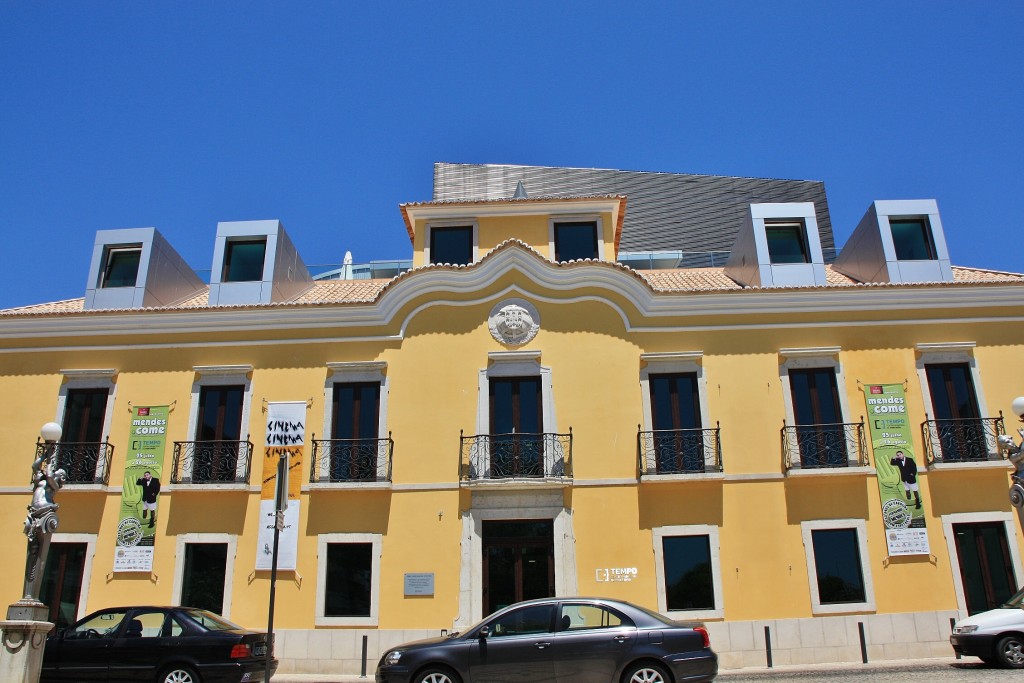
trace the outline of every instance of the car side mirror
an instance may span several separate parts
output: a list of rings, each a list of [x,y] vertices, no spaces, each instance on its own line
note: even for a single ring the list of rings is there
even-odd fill
[[[483,626],[479,631],[477,636],[481,639],[487,639],[490,634],[490,630],[488,626]]]

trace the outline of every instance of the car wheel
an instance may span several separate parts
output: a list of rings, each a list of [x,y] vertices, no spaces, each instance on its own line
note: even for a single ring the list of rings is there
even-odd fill
[[[461,683],[461,678],[453,671],[446,668],[436,667],[431,667],[420,672],[414,679],[415,683]]]
[[[177,665],[163,671],[157,680],[160,683],[200,683],[200,679],[193,669],[184,665]]]
[[[1010,668],[1024,668],[1024,639],[1015,635],[1002,638],[998,643],[996,649],[996,653],[1001,664]]]
[[[657,664],[653,663],[640,663],[634,665],[627,670],[623,677],[623,683],[670,683],[671,680],[664,668]]]

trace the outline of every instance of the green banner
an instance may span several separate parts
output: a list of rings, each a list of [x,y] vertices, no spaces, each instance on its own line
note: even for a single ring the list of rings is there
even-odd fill
[[[152,571],[154,546],[164,462],[169,406],[164,406],[150,407],[134,407],[128,441],[129,445],[125,469],[118,527],[114,566],[114,572]]]
[[[918,460],[915,456],[906,408],[905,391],[903,384],[871,384],[864,387],[868,424],[879,488],[889,556],[903,555],[930,554],[922,500],[918,480]]]

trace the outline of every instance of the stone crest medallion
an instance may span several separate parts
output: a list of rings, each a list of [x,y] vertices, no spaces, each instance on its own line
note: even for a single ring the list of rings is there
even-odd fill
[[[489,328],[493,338],[500,343],[512,346],[519,346],[525,344],[535,338],[540,326],[540,318],[537,310],[530,302],[520,299],[507,299],[495,305],[491,310],[488,320]]]

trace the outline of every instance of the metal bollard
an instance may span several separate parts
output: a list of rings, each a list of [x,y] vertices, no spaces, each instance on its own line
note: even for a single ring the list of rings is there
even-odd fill
[[[362,657],[361,668],[361,677],[366,678],[367,666],[368,638],[368,635],[362,635],[362,652],[361,659]]]
[[[951,634],[952,632],[956,622],[956,618],[950,618],[950,624]],[[959,652],[955,653],[955,658],[959,660],[963,657],[962,656]]]
[[[863,622],[858,622],[858,626],[860,643],[862,658],[862,663],[867,664],[868,662],[868,658],[866,646],[866,642],[865,631]]]
[[[770,627],[766,625],[764,628],[765,637],[767,668],[773,668],[772,650],[771,646]]]

